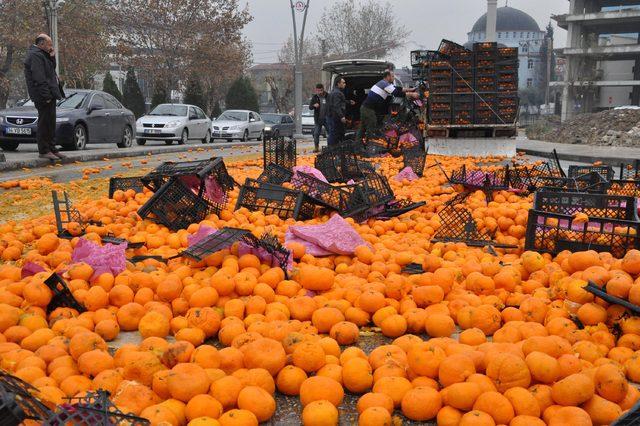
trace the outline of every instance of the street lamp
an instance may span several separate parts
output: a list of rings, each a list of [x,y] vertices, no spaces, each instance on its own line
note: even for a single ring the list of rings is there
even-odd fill
[[[59,69],[60,59],[58,47],[58,11],[65,2],[65,0],[45,0],[44,5],[47,16],[49,23],[50,36],[51,36],[53,42],[53,46],[56,56],[56,72],[59,76]]]
[[[294,76],[294,90],[295,106],[294,110],[296,130],[296,135],[301,135],[302,133],[301,113],[302,107],[302,57],[304,37],[307,16],[310,0],[305,1],[301,0],[296,1],[290,0],[293,26],[293,35],[295,55]],[[298,40],[296,17],[295,12],[304,12],[300,36]]]

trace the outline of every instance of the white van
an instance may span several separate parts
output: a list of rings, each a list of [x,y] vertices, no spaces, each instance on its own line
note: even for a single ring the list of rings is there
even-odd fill
[[[384,71],[388,69],[393,70],[395,67],[393,63],[384,60],[364,59],[348,59],[325,62],[322,68],[323,74],[322,78],[328,93],[333,89],[336,78],[343,77],[346,82],[346,93],[347,103],[346,116],[349,121],[346,127],[347,131],[355,129],[360,121],[360,107],[367,95],[370,88],[381,79]],[[395,85],[402,86],[402,82],[396,78]],[[350,105],[350,100],[356,101],[354,105]]]

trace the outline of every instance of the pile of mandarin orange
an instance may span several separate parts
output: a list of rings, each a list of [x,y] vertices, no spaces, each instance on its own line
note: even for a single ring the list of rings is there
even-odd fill
[[[254,254],[237,255],[237,246],[215,253],[198,263],[180,257],[166,263],[150,260],[128,265],[124,273],[95,275],[90,265],[70,261],[82,228],[70,223],[71,241],[57,238],[53,215],[0,224],[0,367],[36,387],[38,397],[52,407],[71,397],[97,389],[109,390],[113,402],[122,410],[149,419],[153,425],[255,425],[270,419],[277,424],[275,392],[299,398],[303,408],[300,422],[306,425],[337,425],[344,393],[357,394],[358,424],[367,426],[399,424],[405,419],[442,425],[608,425],[640,400],[635,383],[640,380],[640,320],[620,306],[607,304],[583,289],[589,279],[617,296],[640,304],[640,252],[631,249],[622,260],[591,251],[551,255],[512,249],[491,254],[485,249],[430,241],[440,226],[437,210],[456,193],[437,167],[427,168],[419,181],[394,181],[400,165],[396,159],[376,159],[398,197],[428,202],[425,207],[387,221],[372,219],[360,224],[347,220],[367,243],[348,256],[311,257],[300,243],[287,244],[296,260],[288,280],[282,270],[264,264]],[[82,237],[98,242],[107,232],[146,246],[129,251],[129,255],[153,254],[168,257],[187,247],[187,238],[201,226],[246,228],[258,237],[268,230],[283,241],[286,228],[296,222],[244,209],[233,211],[238,189],[233,190],[228,209],[178,233],[136,216],[136,211],[152,194],[117,191],[113,196],[75,202],[84,217],[102,223],[89,226]],[[497,242],[522,246],[531,197],[500,191],[488,202],[480,191],[465,201],[480,229],[495,232]],[[81,314],[68,307],[45,312],[53,294],[43,282],[55,270],[65,279],[75,298],[88,309]],[[227,165],[237,181],[259,174],[258,161],[249,160]],[[371,332],[384,334],[389,342],[365,354],[357,342]],[[47,270],[21,279],[21,267],[31,261]],[[450,170],[475,160],[450,157],[438,159]],[[414,276],[401,272],[408,263],[421,263],[425,272]],[[120,343],[123,332],[139,333],[138,343]],[[304,224],[325,223],[329,212]]]

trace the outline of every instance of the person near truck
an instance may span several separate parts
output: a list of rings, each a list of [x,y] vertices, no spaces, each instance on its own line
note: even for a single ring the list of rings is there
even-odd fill
[[[39,153],[39,157],[54,161],[66,158],[57,149],[54,142],[56,127],[56,109],[57,101],[65,97],[61,84],[56,73],[56,60],[52,40],[47,34],[39,34],[35,40],[35,44],[30,47],[24,62],[24,74],[29,95],[38,112],[38,119],[36,136]]]
[[[387,116],[388,100],[394,97],[409,97],[416,99],[419,97],[414,88],[407,88],[397,87],[393,84],[395,80],[394,72],[386,69],[381,80],[372,86],[361,106],[360,111],[360,126],[356,138],[358,141],[362,141],[365,136],[368,139],[374,137],[378,129],[378,117]]]
[[[329,147],[339,145],[344,140],[346,119],[345,115],[346,109],[346,98],[344,94],[344,90],[346,86],[346,82],[344,78],[338,77],[335,81],[334,87],[327,99],[327,116],[330,122],[328,139],[327,143]]]
[[[314,152],[319,152],[319,140],[323,126],[328,136],[329,132],[326,114],[327,108],[327,100],[328,94],[325,90],[323,84],[319,83],[316,85],[315,92],[309,104],[309,109],[314,111],[314,131],[313,135],[314,141]]]

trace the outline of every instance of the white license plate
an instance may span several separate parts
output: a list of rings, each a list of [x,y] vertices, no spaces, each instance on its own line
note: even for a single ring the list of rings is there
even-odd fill
[[[30,128],[22,128],[8,127],[6,130],[7,135],[8,134],[23,135],[31,135],[32,133],[32,129]]]
[[[160,130],[156,129],[145,129],[145,133],[154,134],[160,133]]]

